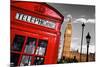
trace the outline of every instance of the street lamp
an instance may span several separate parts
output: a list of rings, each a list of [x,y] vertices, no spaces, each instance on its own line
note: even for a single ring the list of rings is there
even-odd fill
[[[89,31],[86,37],[87,45],[87,53],[86,62],[88,62],[88,55],[89,45],[91,37],[89,33]]]
[[[82,32],[81,43],[80,54],[80,63],[81,61],[82,49],[83,40],[83,36],[85,24],[83,22],[82,25]]]

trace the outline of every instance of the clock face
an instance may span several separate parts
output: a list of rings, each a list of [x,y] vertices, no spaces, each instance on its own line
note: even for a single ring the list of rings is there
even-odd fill
[[[71,34],[71,30],[69,28],[67,31],[67,34]]]

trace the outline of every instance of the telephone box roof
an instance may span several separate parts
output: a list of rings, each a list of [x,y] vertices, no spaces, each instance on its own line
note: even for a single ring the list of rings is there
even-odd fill
[[[50,17],[55,18],[61,21],[63,21],[64,16],[63,18],[63,16],[58,10],[47,4],[42,2],[41,3],[39,2],[34,2],[20,1],[14,1],[10,4],[13,6],[17,8],[23,9],[26,10],[37,13],[41,15],[47,16]]]

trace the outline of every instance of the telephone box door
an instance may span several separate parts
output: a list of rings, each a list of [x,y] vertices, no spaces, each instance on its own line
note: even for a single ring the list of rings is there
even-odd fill
[[[38,34],[31,33],[17,30],[12,30],[10,31],[14,33],[10,33],[14,35],[10,38],[12,38],[11,41],[12,39],[11,46],[11,64],[15,65],[13,66],[18,66],[18,65],[22,66],[31,65],[41,65],[45,63],[46,49],[47,51],[48,41],[48,37],[46,36],[42,36]]]

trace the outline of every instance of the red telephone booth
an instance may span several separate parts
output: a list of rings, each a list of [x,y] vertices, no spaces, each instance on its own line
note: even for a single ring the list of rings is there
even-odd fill
[[[11,61],[10,61],[14,66],[18,66],[33,65],[51,64],[56,64],[57,62],[58,53],[58,49],[60,37],[60,30],[61,24],[63,21],[63,17],[57,10],[45,3],[33,2],[17,1],[11,3]]]

